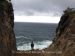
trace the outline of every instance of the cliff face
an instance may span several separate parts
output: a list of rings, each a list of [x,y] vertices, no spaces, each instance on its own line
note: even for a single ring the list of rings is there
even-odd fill
[[[60,53],[54,54],[49,54],[52,56],[57,56],[55,55],[64,56],[75,56],[75,10],[73,9],[67,8],[69,9],[65,10],[63,16],[62,16],[60,21],[56,30],[56,37],[53,41],[52,45],[50,46],[50,50],[55,51],[57,51],[61,53],[59,54]]]
[[[16,51],[16,42],[14,33],[13,29],[14,25],[14,16],[13,11],[12,4],[5,0],[0,0],[0,56],[11,56],[12,55],[12,51]]]

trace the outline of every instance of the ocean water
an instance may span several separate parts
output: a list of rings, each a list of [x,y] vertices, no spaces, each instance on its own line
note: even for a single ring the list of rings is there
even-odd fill
[[[34,49],[40,49],[47,48],[52,42],[52,40],[55,36],[55,32],[57,25],[57,24],[48,23],[50,24],[46,23],[48,24],[42,23],[25,23],[19,22],[15,22],[14,29],[16,37],[16,41],[17,49],[20,50],[31,50],[31,46],[29,45],[31,45],[31,41],[35,42],[34,43]]]

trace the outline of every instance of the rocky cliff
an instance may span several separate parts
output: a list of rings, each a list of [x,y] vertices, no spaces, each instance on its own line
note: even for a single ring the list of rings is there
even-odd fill
[[[60,21],[56,30],[56,38],[54,38],[52,45],[46,50],[51,50],[53,52],[57,52],[55,53],[51,53],[50,56],[75,56],[75,9],[72,8],[72,9],[69,8],[65,10],[64,13],[61,18]]]
[[[14,25],[14,18],[13,9],[12,5],[10,1],[2,0],[0,0],[0,56],[11,56],[13,51],[16,51],[16,42],[14,33],[13,29]]]

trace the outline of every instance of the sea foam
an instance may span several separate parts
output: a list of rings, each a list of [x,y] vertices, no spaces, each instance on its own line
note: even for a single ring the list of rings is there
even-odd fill
[[[39,49],[40,50],[48,47],[52,42],[53,41],[45,40],[44,41],[34,42],[34,49]],[[26,43],[21,46],[17,46],[17,49],[20,50],[31,50],[31,43]]]

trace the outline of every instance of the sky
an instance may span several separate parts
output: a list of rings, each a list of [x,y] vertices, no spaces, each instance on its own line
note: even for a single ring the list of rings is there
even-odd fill
[[[62,17],[63,12],[67,7],[74,8],[75,8],[75,0],[12,0],[12,2],[14,10],[14,16],[15,20],[13,21],[18,22],[32,22],[45,23],[58,23],[60,20],[61,15]]]

